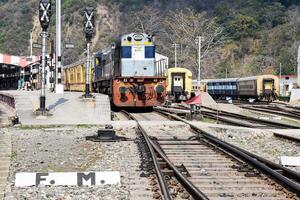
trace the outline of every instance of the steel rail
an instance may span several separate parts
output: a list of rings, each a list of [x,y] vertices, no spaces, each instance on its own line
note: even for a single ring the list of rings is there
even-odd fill
[[[272,162],[268,161],[265,159],[260,158],[254,154],[253,154],[233,145],[219,139],[213,136],[207,132],[197,127],[186,120],[183,119],[177,116],[167,113],[168,112],[158,111],[166,115],[168,115],[175,119],[183,122],[187,124],[194,130],[198,133],[201,133],[201,136],[205,137],[205,138],[237,155],[250,164],[264,173],[270,176],[282,185],[288,188],[299,196],[300,196],[300,189],[299,176],[300,176],[298,172],[291,173],[292,170],[289,171],[289,170],[283,167],[279,168],[282,170],[284,169],[285,173],[290,173],[288,178],[270,167],[269,167]],[[295,177],[298,181],[296,182],[291,180],[291,179],[295,180]],[[273,164],[272,164],[272,166],[277,166]],[[294,179],[293,175],[295,175]],[[268,162],[263,162],[266,161]]]
[[[248,124],[241,121],[237,121],[226,118],[223,117],[225,116],[217,116],[217,114],[215,113],[205,111],[201,111],[201,114],[207,117],[208,118],[209,118],[223,122],[231,124],[231,125],[240,126],[242,125],[244,127],[255,128],[258,127],[252,124]],[[257,125],[262,125],[260,124],[259,124]]]
[[[162,194],[165,200],[171,200],[172,198],[170,193],[168,189],[167,183],[166,183],[163,175],[159,167],[159,164],[156,156],[152,146],[149,138],[145,133],[145,132],[139,124],[137,119],[129,113],[123,110],[122,112],[127,116],[132,119],[136,121],[138,126],[138,130],[140,130],[141,134],[145,140],[148,148],[150,152],[157,177],[158,178]]]
[[[215,113],[212,112],[218,112],[219,117],[223,117],[221,116],[227,117],[225,116],[230,117],[255,122],[260,123],[260,125],[267,125],[279,128],[287,128],[300,129],[300,127],[298,126],[288,124],[277,122],[272,121],[263,119],[260,119],[253,117],[237,114],[224,111],[218,110],[211,108],[203,106],[201,107],[204,108],[208,110],[211,110],[211,114],[210,111],[200,111],[204,114],[210,117]],[[226,121],[221,118],[217,118],[221,121],[227,122],[231,123],[230,120]],[[184,107],[182,108],[177,108],[175,109],[184,110],[188,110],[188,108]],[[159,108],[156,109],[159,110]],[[236,124],[235,122],[234,124]]]
[[[153,150],[154,149],[159,155],[167,164],[173,171],[175,176],[177,179],[184,187],[194,199],[205,200],[209,200],[209,198],[203,193],[191,182],[181,173],[178,169],[167,157],[160,149],[149,137],[146,132],[143,128],[135,118],[134,116],[133,116],[129,113],[125,111],[121,111],[123,112],[132,119],[136,121],[138,125],[138,128],[141,132],[144,138],[147,143],[148,147]],[[160,171],[158,165],[156,171]],[[155,158],[156,160],[156,158],[155,154],[153,154]]]
[[[288,111],[279,110],[275,110],[271,108],[267,107],[268,108],[256,107],[240,106],[241,108],[251,110],[260,112],[273,114],[291,118],[296,119],[300,119],[300,116],[296,114],[288,113],[286,112]]]
[[[177,168],[167,157],[154,142],[150,140],[151,144],[155,150],[159,155],[167,164],[174,172],[175,176],[177,179],[185,188],[194,199],[207,200],[209,200],[209,198],[203,193],[184,176]]]
[[[288,124],[281,123],[263,119],[256,119],[258,118],[243,115],[232,113],[224,111],[217,111],[216,109],[210,108],[203,106],[202,106],[203,108],[217,112],[219,112],[219,115],[222,115],[232,117],[237,117],[241,119],[250,120],[261,123],[264,123],[266,125],[272,125],[278,127],[290,128],[294,128],[299,129],[300,127]]]
[[[275,133],[272,134],[276,137],[282,138],[295,142],[300,142],[300,138],[297,138],[292,136],[286,135]]]
[[[218,111],[218,110],[203,106],[202,106],[203,108],[217,112],[219,112],[219,115],[221,115],[235,117],[247,120],[255,121],[256,122],[263,123],[267,125],[273,125],[277,127],[292,128],[299,129],[300,127],[288,124],[278,122],[270,121],[271,120],[257,119],[258,118],[243,115],[232,113],[224,111]]]

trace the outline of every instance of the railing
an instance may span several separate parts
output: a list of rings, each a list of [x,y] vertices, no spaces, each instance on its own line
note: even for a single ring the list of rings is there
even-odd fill
[[[12,95],[0,93],[0,101],[5,103],[11,107],[11,108],[15,109],[15,101],[14,97],[10,96]]]

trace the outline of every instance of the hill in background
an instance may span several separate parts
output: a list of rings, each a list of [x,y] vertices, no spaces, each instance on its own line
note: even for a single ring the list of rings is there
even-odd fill
[[[202,47],[202,78],[225,77],[225,69],[228,69],[229,77],[252,75],[264,73],[278,73],[279,62],[283,67],[283,74],[291,74],[295,72],[297,53],[297,49],[300,44],[300,6],[297,0],[194,0],[187,1],[181,0],[168,1],[164,0],[100,0],[64,0],[62,5],[63,21],[63,37],[64,43],[71,42],[75,44],[75,49],[63,50],[64,64],[69,64],[82,58],[85,44],[84,36],[82,31],[83,23],[83,8],[88,5],[97,8],[97,33],[94,39],[92,49],[96,51],[109,45],[116,36],[125,33],[136,31],[145,31],[156,35],[157,51],[170,57],[170,66],[174,66],[174,50],[173,43],[178,43],[178,66],[187,67],[197,73],[197,52],[198,46],[195,40],[198,36],[203,36]],[[0,0],[0,52],[18,55],[29,55],[29,44],[30,32],[33,31],[34,40],[40,42],[39,34],[40,30],[37,16],[38,1],[34,0]],[[55,15],[52,15],[49,41],[55,38]],[[55,11],[55,5],[52,10]]]

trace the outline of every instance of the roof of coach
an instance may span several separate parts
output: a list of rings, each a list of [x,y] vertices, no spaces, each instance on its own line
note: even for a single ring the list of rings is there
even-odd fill
[[[155,36],[144,33],[131,33],[123,35],[122,35],[119,40],[121,40],[121,44],[123,47],[123,45],[127,46],[134,45],[142,45],[140,44],[147,45],[154,45],[154,37]]]
[[[276,79],[277,77],[274,75],[261,75],[257,76],[253,76],[249,77],[239,78],[238,81],[242,81],[255,80],[261,78],[272,78]]]
[[[172,68],[168,68],[166,71],[167,74],[175,72],[176,74],[176,72],[179,73],[186,73],[189,75],[187,76],[192,76],[192,72],[189,70],[185,68],[177,67],[176,68],[174,67]]]
[[[226,79],[209,79],[208,78],[207,83],[211,83],[224,82],[235,82],[239,79],[237,78],[228,78]]]
[[[80,60],[76,62],[68,65],[63,66],[63,69],[66,69],[76,67],[80,65],[83,65],[84,64],[84,60]]]

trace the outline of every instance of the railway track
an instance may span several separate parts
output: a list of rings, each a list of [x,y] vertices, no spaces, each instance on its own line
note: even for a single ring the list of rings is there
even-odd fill
[[[152,129],[146,130],[132,114],[124,112],[128,117],[137,121],[138,125],[138,129],[145,141],[152,156],[152,160],[154,164],[156,176],[159,181],[160,189],[160,193],[164,199],[188,199],[192,197],[195,199],[282,199],[297,199],[296,195],[300,195],[300,174],[259,157],[251,153],[220,140],[177,116],[164,112],[160,112],[161,114],[183,122],[190,126],[190,131],[183,131],[179,136],[169,132],[165,134],[157,134]]]
[[[280,106],[273,105],[269,105],[265,106],[266,105],[239,105],[240,108],[251,110],[265,113],[279,115],[277,116],[282,116],[298,120],[300,120],[300,112],[294,110],[289,108],[284,108]]]
[[[290,129],[290,128],[294,129],[298,129],[300,128],[299,126],[283,123],[273,121],[264,119],[260,119],[256,117],[247,116],[233,113],[222,111],[218,111],[215,109],[210,108],[206,107],[202,107],[204,108],[216,112],[214,113],[218,113],[218,115],[223,116],[229,117],[235,119],[245,120],[251,123],[263,125],[267,127],[280,128],[285,128]]]
[[[300,120],[300,109],[296,107],[289,106],[287,103],[279,102],[255,102],[251,103],[246,101],[239,101],[235,100],[234,99],[233,104],[238,106],[244,109],[261,112],[265,113],[278,115],[281,116],[288,117],[293,119]],[[221,103],[228,103],[227,101],[223,100],[217,102]]]
[[[209,118],[229,124],[237,126],[240,126],[252,128],[267,128],[288,129],[299,129],[300,127],[294,125],[283,123],[273,121],[264,119],[260,119],[255,117],[248,116],[222,111],[218,111],[218,110],[207,107],[202,106],[201,114],[205,117]],[[156,110],[164,110],[171,113],[176,113],[180,115],[184,115],[190,113],[189,108],[185,107],[181,107],[167,108],[157,107]]]

